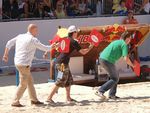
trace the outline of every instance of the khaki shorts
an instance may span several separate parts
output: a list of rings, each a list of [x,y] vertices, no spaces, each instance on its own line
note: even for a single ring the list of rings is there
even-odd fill
[[[55,84],[60,87],[67,87],[73,84],[73,79],[72,75],[70,71],[69,65],[65,64],[56,64],[56,68],[57,72],[60,71],[63,73],[63,76],[60,78],[57,77],[56,83]]]

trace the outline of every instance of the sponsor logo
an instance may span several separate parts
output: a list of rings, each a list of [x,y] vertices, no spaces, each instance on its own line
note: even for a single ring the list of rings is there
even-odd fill
[[[84,43],[88,43],[88,39],[90,38],[90,35],[80,35],[77,37],[78,43],[82,43],[80,44]]]
[[[93,42],[97,43],[99,41],[97,36],[93,35],[92,34],[91,38]]]
[[[65,45],[66,45],[64,40],[62,40],[61,43],[61,49],[64,50],[65,49]]]

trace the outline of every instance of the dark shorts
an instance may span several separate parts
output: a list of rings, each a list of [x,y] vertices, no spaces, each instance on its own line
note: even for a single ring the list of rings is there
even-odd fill
[[[64,65],[60,64],[56,64],[56,68],[57,72],[59,71],[63,72],[63,74],[62,78],[58,78],[57,76],[56,83],[55,84],[60,87],[67,87],[73,84],[73,79],[72,75],[70,71],[69,65],[65,64]]]

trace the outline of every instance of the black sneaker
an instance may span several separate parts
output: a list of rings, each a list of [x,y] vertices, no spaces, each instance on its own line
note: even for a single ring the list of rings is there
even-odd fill
[[[117,96],[109,96],[109,99],[111,99],[115,100],[121,98]]]

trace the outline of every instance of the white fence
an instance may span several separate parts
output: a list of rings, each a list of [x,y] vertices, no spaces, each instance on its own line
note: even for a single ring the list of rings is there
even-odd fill
[[[67,27],[72,24],[73,24],[79,27],[84,26],[90,26],[107,25],[111,25],[115,23],[122,23],[122,22],[125,17],[123,16],[121,17],[103,17],[89,18],[85,18],[67,19],[61,19],[47,20],[43,20],[25,21],[21,21],[5,22],[1,22],[0,25],[0,40],[1,38],[0,45],[0,58],[2,58],[6,42],[10,39],[21,33],[27,32],[26,31],[26,27],[27,29],[28,24],[33,23],[37,24],[39,28],[39,34],[38,38],[40,39],[42,43],[46,44],[50,44],[48,42],[49,39],[53,39],[52,38],[56,32],[59,25],[66,27]],[[142,16],[138,16],[134,17],[138,20],[139,23],[150,23],[150,15],[140,15]],[[149,48],[149,45],[150,41],[148,38],[147,40],[140,50],[140,55],[145,55],[149,54],[150,56],[150,53],[148,53],[149,50],[144,50],[145,48]],[[10,50],[9,60],[8,64],[6,64],[0,60],[0,67],[2,66],[9,65],[13,65],[13,60],[14,50],[12,50],[11,52]],[[38,51],[36,54],[36,57],[41,58],[43,53]]]

